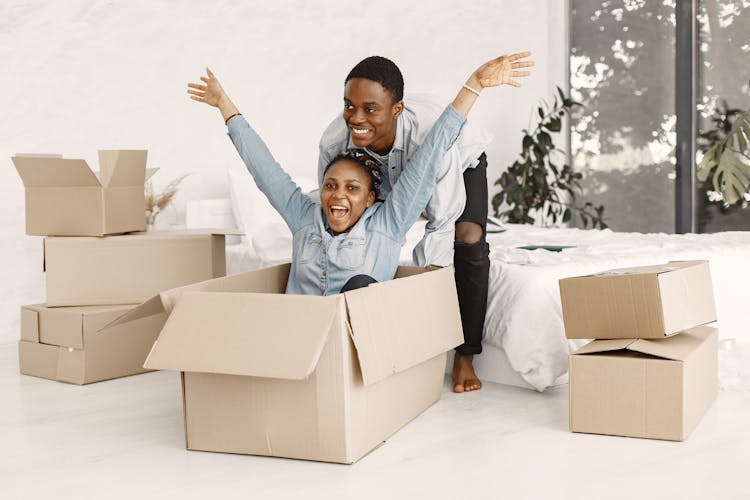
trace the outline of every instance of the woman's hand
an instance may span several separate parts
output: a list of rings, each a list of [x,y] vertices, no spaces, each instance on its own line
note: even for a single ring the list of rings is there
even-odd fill
[[[470,78],[469,85],[473,83],[478,86],[477,90],[487,87],[492,87],[502,85],[510,85],[516,87],[521,87],[521,84],[513,80],[514,78],[530,76],[530,71],[518,71],[519,68],[531,67],[535,64],[534,61],[521,61],[531,55],[530,51],[509,55],[504,55],[489,61],[478,68]]]
[[[229,98],[221,86],[218,80],[210,69],[206,68],[207,77],[201,76],[200,79],[206,84],[188,83],[188,93],[191,99],[208,104],[219,109],[226,124],[228,118],[238,115],[239,111]]]
[[[187,92],[190,94],[190,98],[196,101],[206,103],[214,107],[219,107],[221,98],[226,95],[218,80],[209,68],[206,67],[207,77],[201,76],[200,79],[206,84],[188,83],[188,88]]]

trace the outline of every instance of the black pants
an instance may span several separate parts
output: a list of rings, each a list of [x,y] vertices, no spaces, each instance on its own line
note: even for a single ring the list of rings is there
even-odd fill
[[[348,280],[341,289],[339,293],[345,293],[345,292],[361,288],[365,288],[371,284],[378,282],[374,278],[368,275],[363,274],[359,274],[352,277]]]
[[[466,192],[466,205],[464,211],[456,222],[473,222],[482,227],[482,238],[476,243],[454,242],[454,256],[455,278],[465,343],[455,349],[457,353],[466,355],[482,353],[481,343],[487,304],[489,271],[490,267],[489,254],[489,246],[486,241],[486,224],[488,212],[487,163],[485,152],[481,154],[477,168],[466,169],[463,175]]]

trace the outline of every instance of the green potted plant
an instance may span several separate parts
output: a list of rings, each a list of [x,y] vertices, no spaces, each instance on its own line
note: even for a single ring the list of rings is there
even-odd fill
[[[558,94],[554,96],[554,102],[551,106],[543,99],[537,109],[538,119],[535,128],[530,131],[524,128],[520,155],[495,183],[501,190],[492,197],[492,204],[495,215],[508,223],[534,224],[539,220],[543,226],[553,225],[559,222],[566,223],[572,219],[573,214],[577,214],[584,227],[607,228],[604,218],[604,205],[596,206],[589,202],[580,205],[576,205],[576,195],[581,192],[580,180],[583,174],[572,170],[571,166],[566,163],[561,166],[553,161],[553,153],[557,152],[557,156],[567,160],[566,152],[556,147],[553,141],[553,135],[559,133],[562,127],[562,119],[573,107],[582,105],[565,95],[560,87],[556,87]],[[503,203],[507,205],[504,210]]]
[[[722,210],[726,212],[733,208],[747,207],[750,200],[750,111],[730,108],[725,100],[710,119],[714,125],[711,129],[700,133],[698,139],[698,150],[704,154],[697,171],[697,177],[702,183],[708,202],[720,204]]]

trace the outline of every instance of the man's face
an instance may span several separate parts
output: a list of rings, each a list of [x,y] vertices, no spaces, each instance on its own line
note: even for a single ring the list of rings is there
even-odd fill
[[[354,145],[360,148],[367,148],[379,154],[385,155],[389,152],[393,145],[395,139],[397,119],[403,109],[403,101],[394,102],[393,95],[379,83],[363,78],[353,78],[346,83],[345,88],[343,117],[349,129]]]
[[[360,165],[350,160],[344,159],[332,165],[327,171],[321,187],[321,204],[329,226],[335,234],[346,232],[357,222],[363,213],[375,200],[375,193],[371,189],[370,178]]]

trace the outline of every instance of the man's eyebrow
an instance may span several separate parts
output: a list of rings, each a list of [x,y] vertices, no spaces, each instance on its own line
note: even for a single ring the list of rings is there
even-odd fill
[[[364,106],[373,107],[378,107],[382,105],[378,102],[373,101],[369,101],[363,103]],[[344,96],[344,101],[347,103],[352,104],[352,101],[345,97]]]

